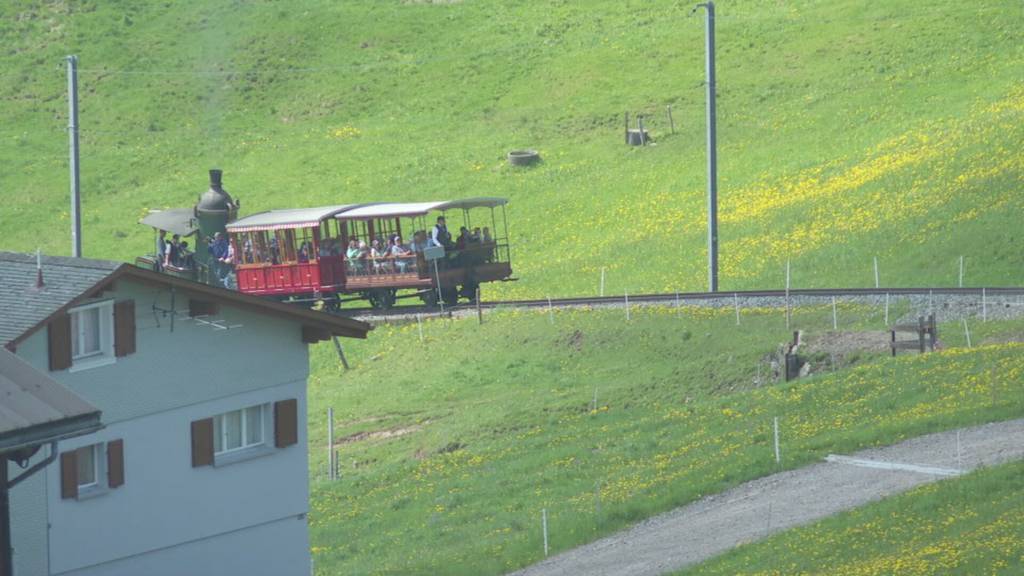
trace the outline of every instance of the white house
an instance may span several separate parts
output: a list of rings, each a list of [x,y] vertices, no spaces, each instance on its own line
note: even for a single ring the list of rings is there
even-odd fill
[[[358,321],[165,276],[127,264],[83,259],[43,257],[39,287],[36,256],[0,252],[0,340],[6,348],[101,410],[104,429],[59,443],[59,462],[40,471],[11,492],[11,521],[16,575],[309,575],[306,385],[308,374],[308,344],[334,336],[365,337],[370,326]]]

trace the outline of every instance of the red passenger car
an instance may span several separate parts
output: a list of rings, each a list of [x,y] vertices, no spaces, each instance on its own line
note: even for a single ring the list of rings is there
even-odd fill
[[[475,198],[455,201],[345,205],[263,212],[228,223],[226,227],[234,253],[234,271],[238,289],[246,293],[309,303],[322,301],[333,310],[346,300],[367,299],[376,308],[390,308],[400,297],[418,297],[428,304],[437,303],[438,296],[451,305],[461,296],[473,299],[480,283],[509,279],[512,273],[504,207],[507,201],[501,198]],[[460,223],[445,246],[431,245],[430,236],[438,215]]]

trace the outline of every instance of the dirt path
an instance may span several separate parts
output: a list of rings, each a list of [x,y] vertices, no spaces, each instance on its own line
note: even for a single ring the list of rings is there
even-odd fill
[[[755,541],[777,532],[813,521],[944,478],[941,471],[890,470],[866,467],[852,463],[824,462],[748,482],[728,491],[646,520],[625,531],[565,552],[515,573],[519,576],[587,575],[594,576],[659,575],[701,562],[741,544]],[[968,470],[1024,458],[1024,419],[961,429],[961,469]],[[863,451],[850,456],[858,459],[950,469],[958,468],[955,430],[916,438],[888,447]]]

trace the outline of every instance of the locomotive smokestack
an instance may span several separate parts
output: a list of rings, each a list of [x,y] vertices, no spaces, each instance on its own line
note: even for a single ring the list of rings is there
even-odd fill
[[[210,184],[211,188],[218,189],[222,188],[222,170],[218,169],[212,169],[209,171],[210,179]]]

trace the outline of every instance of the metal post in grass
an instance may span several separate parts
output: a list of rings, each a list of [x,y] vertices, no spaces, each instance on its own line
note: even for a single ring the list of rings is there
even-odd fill
[[[833,330],[836,331],[838,330],[837,317],[837,310],[836,297],[832,296],[831,302],[832,306]]]
[[[777,415],[774,419],[774,451],[776,463],[780,465],[781,459],[780,459],[779,436],[779,428],[778,419]]]
[[[77,69],[78,59],[76,55],[66,56],[67,69],[69,112],[69,122],[68,126],[69,146],[70,193],[71,199],[70,219],[72,227],[71,234],[72,245],[71,256],[75,258],[82,258],[82,241],[80,187],[78,110],[78,90]]]
[[[717,155],[716,132],[716,100],[715,63],[714,51],[715,47],[714,3],[710,1],[696,5],[691,14],[700,8],[706,9],[706,89],[707,111],[707,170],[708,224],[709,292],[718,292],[718,241],[717,218]]]
[[[965,334],[966,341],[968,349],[972,347],[970,334],[966,318],[963,318],[962,320]]]
[[[876,289],[880,287],[879,275],[878,260],[876,255],[874,258],[874,280]]]
[[[672,108],[671,104],[666,106],[667,112],[667,116],[670,124],[671,134],[675,134],[676,130],[672,113]]]
[[[604,297],[605,291],[605,267],[601,267],[600,283],[599,288],[599,293],[600,297]]]
[[[554,324],[554,322],[552,300],[550,296],[547,297],[548,304],[549,320],[551,324]]]
[[[934,312],[933,299],[933,290],[929,290],[928,309],[929,314],[933,314]]]
[[[625,309],[626,315],[626,320],[629,321],[630,319],[630,309],[628,295],[628,291],[625,291],[624,294]]]
[[[791,323],[791,314],[790,291],[791,270],[789,258],[786,262],[786,284],[785,288],[786,310],[786,323],[787,331],[790,327]]]
[[[678,289],[675,293],[675,307],[678,308],[680,307],[680,295]]]
[[[335,480],[334,452],[334,427],[333,408],[329,407],[327,411],[328,456],[328,476],[329,480]]]
[[[483,323],[482,311],[481,298],[481,288],[478,286],[476,290],[476,306],[478,318],[478,323],[481,324]]]
[[[959,428],[956,432],[956,443],[957,465],[957,469],[962,471],[963,467],[962,465],[961,438],[961,431]]]
[[[958,286],[962,288],[963,287],[964,267],[964,257],[961,255],[959,258],[959,279]]]
[[[738,327],[740,324],[740,310],[738,300],[738,294],[734,291],[734,304],[736,324]]]
[[[889,325],[889,318],[890,298],[890,294],[886,292],[885,299],[885,326],[888,327]]]
[[[986,288],[982,287],[982,316],[983,322],[987,322],[987,295]]]
[[[543,534],[544,554],[546,558],[549,553],[548,530],[546,508],[542,510],[542,528]]]

